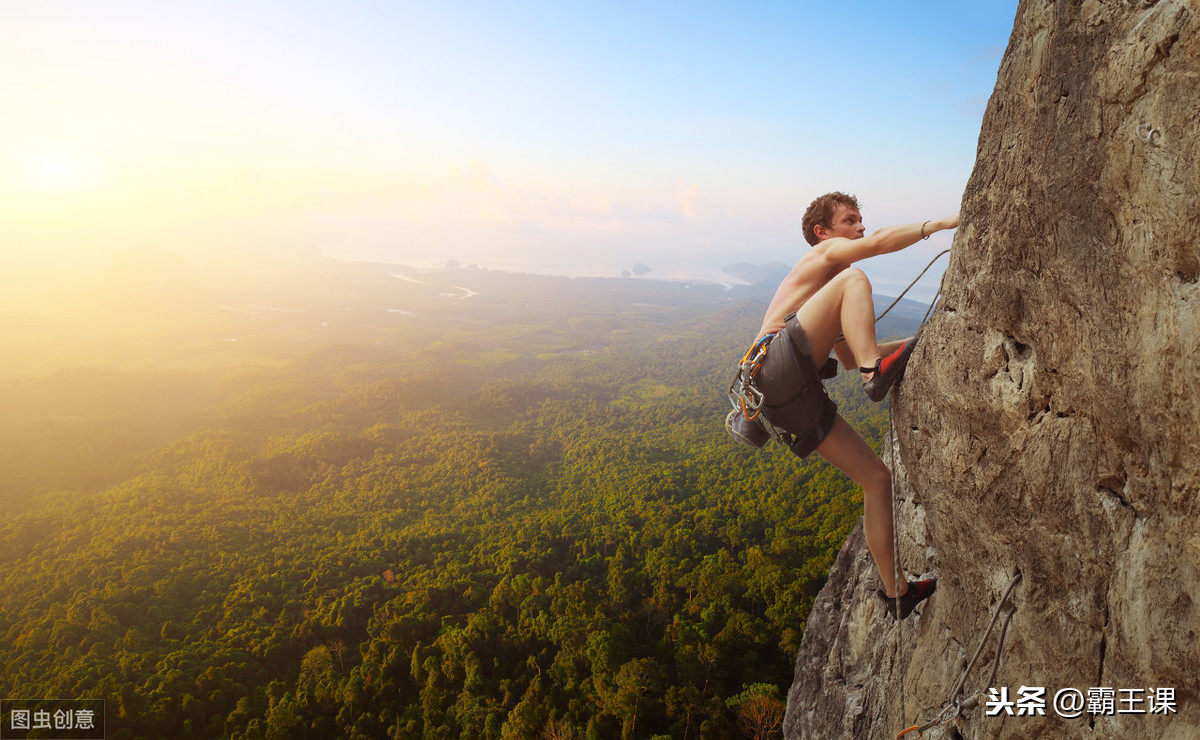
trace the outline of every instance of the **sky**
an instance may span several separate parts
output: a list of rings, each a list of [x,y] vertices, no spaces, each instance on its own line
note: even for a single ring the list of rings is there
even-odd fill
[[[0,245],[0,267],[11,291],[107,265],[118,248],[150,244],[191,256],[282,252],[315,246],[330,257],[434,267],[453,259],[464,265],[560,274],[618,275],[640,261],[658,278],[715,276],[730,262],[794,262],[805,248],[799,223],[808,201],[824,192],[841,189],[859,196],[868,230],[955,212],[973,167],[980,124],[1013,23],[1016,0],[732,3],[580,2],[173,2],[6,0],[0,7]],[[905,284],[951,237],[941,234],[904,252],[864,265],[880,293]]]

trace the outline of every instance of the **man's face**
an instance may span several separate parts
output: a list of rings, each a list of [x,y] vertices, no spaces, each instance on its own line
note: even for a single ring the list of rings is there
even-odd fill
[[[844,204],[838,204],[832,222],[832,228],[824,229],[824,238],[837,237],[842,237],[850,239],[858,239],[863,237],[865,233],[865,226],[862,221],[861,215],[858,209]]]

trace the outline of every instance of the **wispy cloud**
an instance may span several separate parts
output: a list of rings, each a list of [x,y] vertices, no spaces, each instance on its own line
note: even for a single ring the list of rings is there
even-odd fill
[[[501,194],[504,190],[504,185],[488,165],[477,159],[469,159],[465,167],[460,167],[452,162],[448,165],[452,181],[477,192]]]
[[[693,183],[685,188],[681,179],[676,184],[676,190],[672,197],[679,208],[686,217],[691,219],[696,217],[695,203],[698,196],[699,188],[698,183]]]

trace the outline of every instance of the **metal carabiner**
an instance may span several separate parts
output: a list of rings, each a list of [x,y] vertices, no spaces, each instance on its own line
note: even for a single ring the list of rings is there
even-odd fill
[[[938,723],[943,726],[962,716],[962,711],[961,698],[954,701],[954,713],[946,719]]]
[[[757,412],[761,409],[764,401],[764,397],[761,391],[749,384],[743,384],[742,394],[748,408]]]

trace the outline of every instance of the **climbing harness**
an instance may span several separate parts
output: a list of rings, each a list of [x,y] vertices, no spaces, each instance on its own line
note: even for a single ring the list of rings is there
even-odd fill
[[[796,435],[781,430],[771,423],[762,412],[764,396],[757,386],[755,379],[766,356],[767,346],[779,333],[775,332],[759,338],[743,356],[727,392],[733,410],[726,417],[726,429],[736,440],[753,448],[760,449],[772,438],[791,450],[796,443]],[[950,252],[948,248],[936,255],[887,308],[876,317],[876,321],[882,319],[924,275],[940,257]],[[820,378],[829,378],[836,375],[836,363],[827,363],[820,373]],[[941,287],[922,320],[922,326],[928,318],[941,292]],[[803,374],[805,363],[798,363]]]
[[[759,338],[743,357],[738,366],[738,372],[730,389],[731,401],[733,397],[734,386],[738,387],[734,408],[739,411],[750,421],[757,419],[761,413],[763,401],[763,394],[754,386],[753,379],[758,372],[762,362],[766,355],[766,347],[778,332],[774,332]]]
[[[922,737],[925,731],[939,725],[945,725],[962,716],[964,711],[978,706],[980,696],[985,689],[981,688],[964,699],[962,695],[967,678],[978,660],[999,616],[1003,613],[1005,618],[1000,630],[991,672],[984,687],[993,686],[998,670],[1009,624],[1016,611],[1015,605],[1009,599],[1016,585],[1022,578],[1022,574],[1017,570],[1003,596],[1000,600],[972,658],[963,671],[951,692],[947,703],[934,719],[924,724],[910,727],[897,734],[897,739],[915,731],[918,737]]]
[[[766,347],[776,334],[772,333],[759,338],[743,357],[728,390],[728,396],[733,409],[726,418],[726,428],[735,439],[756,449],[761,449],[768,439],[779,440],[779,431],[761,414],[765,396],[755,385],[754,380],[766,355]]]
[[[818,446],[832,426],[836,413],[836,407],[824,391],[821,380],[836,375],[837,363],[831,357],[820,372],[816,370],[811,345],[793,313],[785,318],[785,330],[760,338],[742,359],[728,393],[733,410],[726,418],[727,429],[736,440],[760,449],[768,439],[775,439],[801,457],[808,456]],[[786,386],[791,394],[782,403],[777,395],[775,403],[766,403],[766,392],[778,393],[781,386]],[[772,342],[781,343],[780,348],[768,358],[767,347]]]

